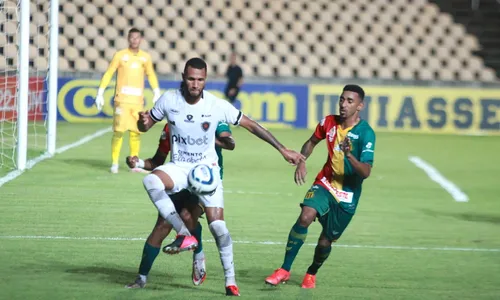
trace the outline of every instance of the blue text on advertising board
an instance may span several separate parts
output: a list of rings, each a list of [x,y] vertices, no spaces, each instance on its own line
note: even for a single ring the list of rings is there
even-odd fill
[[[447,133],[471,133],[478,132],[500,134],[500,90],[488,89],[440,88],[365,86],[365,107],[361,114],[375,130],[407,131]],[[309,105],[308,128],[314,128],[321,118],[329,114],[334,114],[338,112],[338,102],[343,86],[321,85],[311,85],[309,92]]]

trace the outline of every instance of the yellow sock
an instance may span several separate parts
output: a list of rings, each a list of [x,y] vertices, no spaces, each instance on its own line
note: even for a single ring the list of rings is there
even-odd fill
[[[130,131],[129,137],[130,155],[133,156],[139,156],[140,146],[140,134],[136,132]]]
[[[113,135],[111,148],[112,152],[112,164],[118,164],[119,160],[120,153],[122,145],[123,139],[123,132],[114,132]]]

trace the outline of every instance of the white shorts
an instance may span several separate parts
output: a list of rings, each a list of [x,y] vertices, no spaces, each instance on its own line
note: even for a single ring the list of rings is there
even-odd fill
[[[166,190],[167,194],[173,194],[181,191],[188,188],[188,176],[190,169],[191,171],[192,166],[181,166],[171,162],[167,163],[154,169],[164,172],[169,175],[173,182],[175,186],[170,190]],[[209,196],[199,196],[201,202],[204,207],[215,207],[224,208],[223,191],[223,186],[221,181],[214,194]],[[220,167],[213,167],[214,176],[220,176]]]

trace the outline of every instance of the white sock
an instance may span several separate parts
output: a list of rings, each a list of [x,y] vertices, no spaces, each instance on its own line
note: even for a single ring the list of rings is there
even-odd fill
[[[189,236],[191,235],[189,231],[182,220],[179,214],[176,212],[175,207],[169,196],[165,193],[166,198],[154,202],[155,205],[163,218],[167,220],[167,222],[171,224],[176,232],[180,235],[184,235]]]
[[[144,187],[153,203],[157,208],[160,214],[167,222],[171,224],[176,232],[181,235],[185,235],[189,236],[191,235],[178,213],[176,212],[175,207],[172,201],[169,196],[165,191],[164,184],[158,176],[154,174],[150,174],[145,176],[143,180]]]
[[[144,282],[148,281],[147,280],[147,276],[145,275],[143,275],[139,274],[140,279]]]
[[[212,222],[209,226],[210,230],[216,241],[217,247],[218,247],[221,261],[224,271],[226,286],[232,285],[236,285],[234,265],[233,258],[233,249],[232,240],[228,230],[224,221],[221,220],[217,220]]]
[[[204,251],[202,251],[198,253],[193,253],[193,259],[196,260],[201,260],[205,259],[205,256]]]

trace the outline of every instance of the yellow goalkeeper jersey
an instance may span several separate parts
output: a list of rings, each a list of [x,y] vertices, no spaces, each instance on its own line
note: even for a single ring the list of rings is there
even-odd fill
[[[128,48],[120,51],[116,52],[111,62],[100,83],[99,88],[106,88],[117,70],[117,77],[115,89],[115,103],[143,104],[144,81],[145,81],[144,75],[147,75],[150,86],[154,89],[159,87],[158,80],[153,67],[151,57],[147,52],[140,50],[136,53],[132,52]]]

